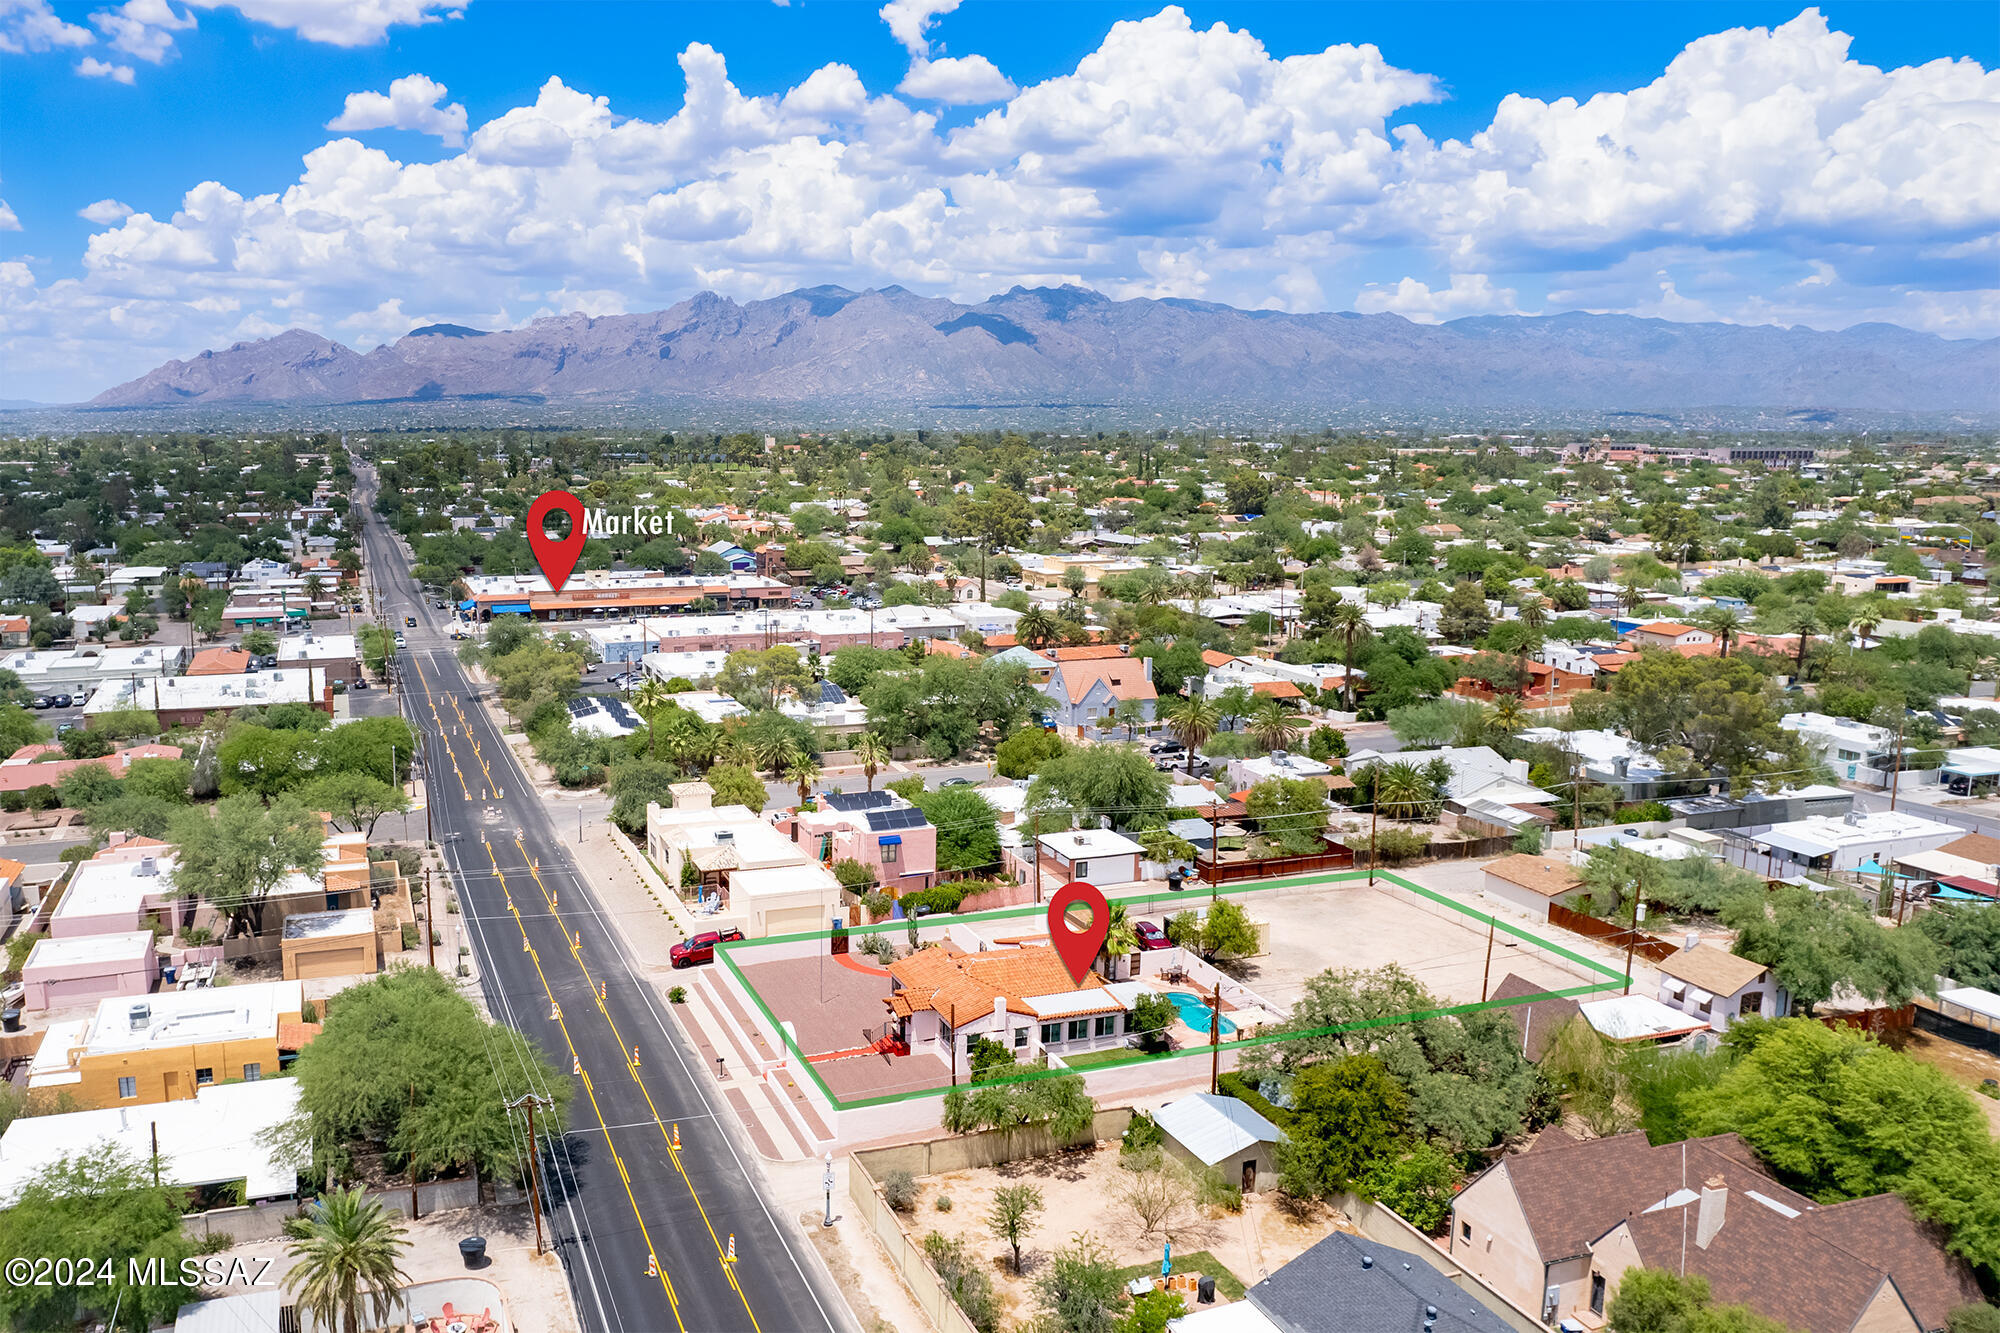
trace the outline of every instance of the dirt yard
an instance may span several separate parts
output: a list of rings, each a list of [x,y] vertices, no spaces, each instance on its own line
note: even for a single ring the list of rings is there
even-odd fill
[[[920,1179],[916,1209],[901,1220],[914,1239],[934,1230],[963,1241],[970,1252],[984,1259],[1006,1315],[1005,1327],[1016,1328],[1035,1312],[1033,1284],[1053,1252],[1067,1245],[1076,1233],[1089,1232],[1106,1247],[1119,1266],[1160,1263],[1164,1237],[1142,1234],[1136,1218],[1117,1196],[1123,1178],[1118,1147],[1114,1144]],[[1172,1239],[1176,1256],[1207,1251],[1247,1287],[1259,1281],[1335,1230],[1353,1230],[1344,1217],[1330,1209],[1300,1220],[1275,1206],[1273,1194],[1246,1195],[1242,1214],[1196,1208],[1191,1223],[1174,1228]],[[988,1215],[996,1189],[1023,1183],[1039,1188],[1045,1206],[1023,1247],[1023,1274],[1013,1274],[1009,1247],[989,1233]],[[937,1210],[940,1196],[950,1198],[950,1211]],[[1176,1272],[1195,1271],[1176,1260]]]
[[[1975,1090],[1986,1079],[2000,1079],[2000,1058],[1944,1039],[1930,1032],[1914,1028],[1890,1035],[1887,1043],[1911,1057],[1937,1067],[1955,1080]],[[1976,1100],[1985,1112],[1994,1135],[2000,1138],[2000,1100],[1978,1095]]]

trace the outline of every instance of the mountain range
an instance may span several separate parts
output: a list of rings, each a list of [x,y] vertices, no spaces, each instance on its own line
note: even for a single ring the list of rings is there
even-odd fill
[[[2000,339],[1953,340],[1879,323],[1828,333],[1801,328],[1679,323],[1619,315],[1479,316],[1428,326],[1391,314],[1291,314],[1179,299],[1113,299],[1080,287],[1016,289],[971,306],[894,287],[858,292],[824,285],[744,304],[706,291],[662,311],[616,316],[560,315],[504,332],[433,323],[363,354],[303,328],[173,362],[97,396],[88,406],[112,408],[191,404],[336,404],[511,399],[579,404],[667,399],[845,408],[1045,404],[1225,406],[1281,410],[1551,410],[1675,412],[1714,407],[1931,413],[2000,411]]]

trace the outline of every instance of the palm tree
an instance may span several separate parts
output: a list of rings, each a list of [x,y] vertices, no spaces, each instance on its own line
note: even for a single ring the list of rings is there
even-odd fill
[[[633,691],[632,700],[634,708],[647,723],[649,732],[649,755],[656,758],[659,729],[655,722],[656,715],[667,707],[671,699],[664,682],[650,675]]]
[[[1869,646],[1868,641],[1879,626],[1882,618],[1880,613],[1875,607],[1864,607],[1853,619],[1852,626],[1860,640],[1859,646],[1864,649]]]
[[[878,736],[871,732],[862,734],[853,745],[852,751],[857,762],[863,767],[868,790],[873,791],[873,783],[878,772],[890,762],[891,755],[889,749]]]
[[[1259,742],[1269,749],[1287,748],[1296,741],[1301,730],[1296,718],[1275,699],[1265,699],[1250,717],[1250,729]]]
[[[1809,606],[1802,606],[1794,612],[1791,621],[1792,628],[1799,636],[1797,656],[1797,677],[1800,682],[1804,681],[1806,657],[1811,636],[1822,629],[1816,612]]]
[[[1628,578],[1619,585],[1619,604],[1629,614],[1636,613],[1646,602],[1645,588],[1636,580]]]
[[[1176,580],[1156,567],[1149,567],[1148,571],[1159,576],[1145,579],[1138,592],[1138,599],[1142,604],[1157,606],[1165,603],[1174,597]]]
[[[1434,792],[1431,783],[1417,766],[1406,760],[1375,766],[1373,790],[1375,804],[1381,812],[1394,819],[1420,815]]]
[[[1354,693],[1354,649],[1357,639],[1365,637],[1369,630],[1364,610],[1359,603],[1343,599],[1329,617],[1330,628],[1344,640],[1344,668],[1345,712],[1355,712]]]
[[[1511,736],[1522,729],[1527,721],[1521,699],[1515,695],[1508,694],[1497,697],[1488,723],[1492,728],[1506,736]]]
[[[1547,602],[1539,595],[1529,595],[1522,598],[1518,610],[1518,619],[1528,629],[1537,634],[1546,627],[1549,619]]]
[[[1720,655],[1726,658],[1733,643],[1739,641],[1745,626],[1742,616],[1733,608],[1718,605],[1706,609],[1695,619],[1698,626],[1715,635],[1721,646]]]
[[[795,785],[799,794],[800,802],[804,803],[808,798],[811,785],[821,777],[822,769],[817,760],[811,756],[802,754],[786,767],[784,776],[786,781]]]
[[[1038,649],[1045,647],[1062,633],[1052,616],[1040,606],[1034,606],[1020,616],[1015,628],[1017,642],[1023,646]]]
[[[1102,950],[1109,972],[1119,958],[1128,957],[1138,949],[1138,938],[1135,925],[1128,917],[1124,903],[1113,903],[1108,905],[1107,930]]]
[[[754,766],[757,762],[754,754],[739,732],[732,731],[720,737],[714,749],[714,761],[739,766]]]
[[[359,1333],[363,1327],[381,1327],[393,1317],[402,1288],[409,1281],[399,1266],[402,1253],[408,1246],[399,1217],[367,1197],[360,1187],[333,1191],[316,1201],[306,1216],[287,1222],[288,1250],[296,1262],[286,1280],[300,1307],[324,1328],[339,1324],[345,1333]]]
[[[1191,694],[1169,703],[1165,711],[1164,720],[1168,729],[1188,750],[1186,770],[1192,776],[1192,763],[1198,749],[1215,735],[1222,721],[1217,706],[1202,697]]]
[[[799,762],[803,757],[796,741],[792,736],[774,730],[752,740],[750,744],[751,751],[759,766],[770,768],[774,777],[781,777],[787,769]]]

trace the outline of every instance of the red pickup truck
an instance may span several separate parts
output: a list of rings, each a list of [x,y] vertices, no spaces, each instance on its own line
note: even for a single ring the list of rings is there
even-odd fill
[[[719,931],[702,932],[670,948],[670,961],[673,968],[682,968],[712,962],[717,943],[743,940],[744,936],[738,928]]]

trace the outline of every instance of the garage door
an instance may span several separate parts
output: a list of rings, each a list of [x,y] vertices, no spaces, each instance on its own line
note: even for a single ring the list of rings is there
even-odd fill
[[[775,910],[766,916],[766,934],[775,936],[812,931],[829,928],[831,917],[822,915],[820,908],[810,906],[806,907]]]
[[[348,975],[368,970],[366,947],[358,945],[346,948],[317,950],[300,956],[298,970],[300,977],[326,977]]]

